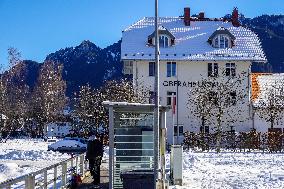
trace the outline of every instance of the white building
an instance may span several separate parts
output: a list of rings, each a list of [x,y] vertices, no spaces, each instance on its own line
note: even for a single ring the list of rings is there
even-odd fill
[[[252,114],[253,122],[253,127],[258,131],[263,132],[267,132],[271,127],[271,121],[273,121],[273,128],[279,131],[284,131],[284,93],[284,73],[279,74],[265,73],[253,73],[251,77],[252,89],[252,98],[251,100],[253,108],[253,116]]]
[[[71,133],[72,127],[70,122],[52,122],[47,124],[47,137],[64,137],[69,134]]]
[[[177,135],[179,130],[179,142],[182,142],[182,135],[185,131],[200,132],[200,121],[195,118],[190,112],[191,105],[188,102],[191,88],[198,87],[197,82],[205,78],[209,78],[217,82],[223,78],[241,75],[243,80],[241,92],[246,93],[245,103],[237,103],[233,109],[238,111],[241,110],[242,114],[239,121],[230,126],[239,131],[247,131],[251,129],[252,125],[250,105],[250,73],[252,62],[266,62],[266,58],[257,35],[250,30],[241,26],[238,21],[238,12],[235,8],[231,21],[220,19],[211,19],[205,18],[204,13],[200,13],[198,18],[194,17],[190,17],[190,8],[185,8],[184,17],[167,17],[159,18],[160,72],[160,101],[162,105],[172,105],[172,96],[176,96],[176,113],[173,120],[173,114],[168,113],[167,122],[168,142],[172,143],[173,125],[175,125],[175,134]],[[129,74],[133,76],[133,82],[135,86],[149,89],[150,97],[154,88],[155,59],[154,28],[154,17],[145,17],[140,20],[123,31],[122,37],[121,54],[121,58],[124,63],[124,74]],[[213,130],[213,124],[211,128],[205,128],[208,132]],[[240,92],[236,89],[233,89],[234,93]]]

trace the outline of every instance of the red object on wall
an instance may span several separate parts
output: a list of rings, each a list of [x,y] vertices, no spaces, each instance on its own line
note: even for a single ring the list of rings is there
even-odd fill
[[[173,97],[172,102],[172,113],[175,114],[176,110],[176,97]]]

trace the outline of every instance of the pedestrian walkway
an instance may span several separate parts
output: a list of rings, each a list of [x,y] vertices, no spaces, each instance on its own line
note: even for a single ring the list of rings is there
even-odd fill
[[[101,189],[108,189],[109,184],[108,181],[109,183],[108,173],[108,169],[105,167],[109,166],[105,163],[102,163],[101,168],[100,186]],[[92,175],[91,177],[90,173],[89,171],[86,175],[86,176],[83,180],[81,185],[77,188],[80,189],[90,189],[94,188],[93,183],[92,185],[93,180]]]

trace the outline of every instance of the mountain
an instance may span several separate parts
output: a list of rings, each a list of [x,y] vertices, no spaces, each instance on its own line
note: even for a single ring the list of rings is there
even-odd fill
[[[91,42],[86,40],[79,45],[75,47],[65,48],[48,55],[45,60],[48,60],[63,63],[64,67],[63,72],[63,77],[67,84],[67,92],[68,96],[72,95],[74,91],[78,91],[80,86],[88,84],[93,87],[99,87],[103,82],[105,80],[121,77],[122,73],[122,64],[120,60],[120,48],[121,40],[116,43],[103,49],[100,48]]]
[[[93,43],[85,39],[79,46],[62,49],[48,55],[47,54],[46,60],[51,60],[64,64],[63,77],[67,83],[67,96],[73,96],[74,92],[79,90],[79,87],[88,83],[93,87],[97,87],[101,86],[104,80],[114,79],[122,77],[122,63],[120,60],[120,52],[121,40],[103,49],[97,46]],[[255,32],[259,36],[268,60],[267,64],[254,63],[252,68],[253,72],[284,72],[284,53],[282,53],[284,48],[284,15],[264,15],[252,19],[246,18],[241,14],[240,20],[243,26],[247,27]],[[32,88],[35,84],[42,64],[27,60],[28,61],[23,61],[21,69],[25,76],[24,81]]]
[[[11,80],[13,85],[16,86],[19,84],[27,84],[31,90],[32,89],[33,89],[36,84],[40,69],[42,64],[40,64],[37,62],[30,60],[24,60],[15,66],[13,71],[9,70],[5,71],[3,75],[4,80],[8,80],[6,79],[11,78],[13,79]]]
[[[242,24],[250,29],[256,33],[259,37],[268,60],[268,64],[256,64],[258,63],[253,64],[252,71],[255,72],[272,72],[277,73],[284,72],[284,55],[283,51],[284,47],[284,15],[263,15],[252,19],[246,18],[242,18]]]

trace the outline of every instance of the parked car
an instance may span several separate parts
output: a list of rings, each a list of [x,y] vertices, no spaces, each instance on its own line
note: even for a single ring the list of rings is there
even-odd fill
[[[47,141],[48,144],[52,144],[61,140],[63,139],[53,138],[48,138]]]
[[[76,138],[68,137],[56,142],[49,145],[48,146],[48,150],[64,152],[82,152],[86,151],[87,146],[86,141],[87,140],[80,138]]]

